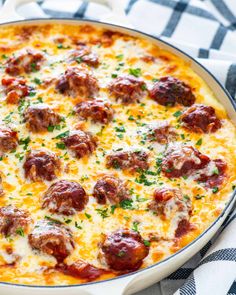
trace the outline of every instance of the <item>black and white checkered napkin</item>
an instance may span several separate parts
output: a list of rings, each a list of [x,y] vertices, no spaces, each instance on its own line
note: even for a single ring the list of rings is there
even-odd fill
[[[229,91],[235,99],[236,93],[236,0],[112,0],[125,2],[127,15],[130,22],[137,29],[162,38],[182,49],[197,59],[211,71]],[[166,279],[137,294],[142,295],[168,295],[172,294],[179,295],[236,295],[236,210],[233,211],[224,224],[216,237],[205,246],[202,250],[183,266]],[[40,6],[29,4],[20,10],[27,18],[46,16],[97,19],[108,13],[109,9],[99,4],[85,3],[79,0],[46,0],[40,2]]]

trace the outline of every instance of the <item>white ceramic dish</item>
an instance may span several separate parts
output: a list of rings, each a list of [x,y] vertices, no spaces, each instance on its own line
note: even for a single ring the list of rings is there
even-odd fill
[[[9,283],[0,283],[0,294],[3,295],[59,295],[67,293],[69,295],[89,295],[93,294],[99,295],[101,294],[105,295],[110,294],[115,295],[128,294],[132,294],[153,284],[159,281],[176,270],[202,248],[212,237],[220,227],[233,206],[235,199],[235,191],[231,197],[229,202],[221,214],[209,228],[202,233],[199,237],[182,249],[173,255],[158,263],[145,269],[142,269],[130,274],[125,275],[112,279],[80,285],[66,286],[55,286],[49,287],[18,285]],[[109,0],[92,0],[98,2],[109,5],[113,12],[103,18],[103,22],[99,22],[79,20],[61,19],[42,19],[28,20],[24,21],[20,15],[16,12],[16,7],[20,4],[31,2],[33,0],[7,0],[0,14],[0,21],[2,26],[8,25],[12,26],[16,26],[20,23],[27,24],[53,23],[58,22],[66,24],[90,24],[108,29],[119,31],[135,36],[140,36],[156,44],[160,47],[174,53],[183,59],[189,62],[194,71],[205,80],[208,85],[213,91],[216,97],[224,106],[231,120],[236,123],[236,104],[227,92],[212,74],[199,63],[183,52],[169,44],[159,39],[137,31],[132,29],[128,29],[127,27],[133,27],[128,23],[123,10],[123,1]],[[105,22],[122,23],[126,27],[115,25],[105,23]]]

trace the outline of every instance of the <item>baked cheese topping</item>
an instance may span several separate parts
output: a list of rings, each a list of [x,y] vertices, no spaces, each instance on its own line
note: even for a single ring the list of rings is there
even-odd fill
[[[2,191],[0,199],[0,281],[33,285],[66,285],[82,283],[93,280],[103,280],[155,264],[176,252],[199,236],[220,214],[229,200],[236,180],[236,146],[235,127],[228,117],[224,108],[217,100],[205,82],[193,71],[188,63],[144,39],[85,25],[46,24],[23,26],[3,26],[0,30],[0,64],[1,78],[0,109],[1,115],[0,138]]]

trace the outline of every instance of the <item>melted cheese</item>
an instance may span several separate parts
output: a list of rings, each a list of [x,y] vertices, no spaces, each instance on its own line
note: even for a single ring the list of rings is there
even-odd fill
[[[236,146],[235,127],[229,119],[222,105],[215,99],[214,95],[203,80],[192,70],[188,64],[169,52],[164,51],[145,40],[125,35],[116,35],[114,43],[107,47],[99,44],[103,31],[94,27],[63,25],[58,24],[27,27],[6,26],[0,28],[1,77],[7,76],[4,72],[4,58],[26,47],[44,51],[46,59],[41,70],[24,76],[28,84],[36,88],[36,95],[27,98],[19,106],[7,104],[3,90],[0,96],[1,103],[0,108],[2,122],[17,130],[20,139],[31,138],[29,146],[19,145],[16,151],[4,156],[0,164],[5,194],[0,200],[1,207],[10,204],[29,211],[34,223],[48,215],[65,223],[72,231],[76,246],[72,253],[67,259],[67,263],[72,263],[78,259],[82,259],[99,267],[103,266],[98,258],[99,246],[102,236],[120,228],[131,228],[138,223],[138,229],[144,239],[148,239],[150,234],[163,239],[151,244],[149,255],[145,258],[142,268],[151,265],[165,258],[178,250],[194,239],[211,224],[220,213],[229,199],[236,176]],[[228,163],[227,180],[218,193],[214,194],[211,189],[206,189],[191,178],[170,180],[161,174],[146,175],[147,183],[140,183],[139,175],[120,170],[106,169],[104,158],[106,154],[121,148],[147,149],[150,154],[150,170],[155,172],[156,159],[164,152],[165,145],[143,141],[141,129],[143,124],[150,124],[158,120],[168,120],[179,134],[178,141],[186,142],[197,147],[200,151],[213,159],[218,158],[224,159]],[[98,148],[91,156],[78,160],[66,150],[58,149],[56,136],[73,128],[78,122],[78,118],[72,114],[76,99],[56,93],[53,86],[45,88],[35,83],[35,78],[41,81],[58,77],[69,66],[65,57],[74,46],[73,40],[85,42],[99,55],[100,67],[91,70],[101,86],[98,98],[111,101],[115,112],[114,120],[105,126],[88,121],[83,123],[85,128],[98,138]],[[216,110],[217,115],[223,122],[222,127],[216,133],[200,135],[188,132],[179,126],[178,118],[173,115],[178,111],[183,110],[183,106],[165,107],[145,96],[140,103],[124,106],[110,97],[106,87],[112,79],[112,74],[128,74],[130,68],[140,68],[142,77],[150,88],[153,79],[168,75],[172,75],[188,83],[194,90],[196,102],[213,106]],[[63,166],[58,179],[69,179],[78,181],[84,188],[89,196],[89,202],[84,210],[68,218],[57,214],[52,215],[46,210],[41,209],[42,197],[51,182],[30,182],[25,179],[22,167],[26,148],[27,150],[44,148],[54,152],[61,157]],[[54,271],[45,271],[45,269],[55,266],[56,261],[53,257],[31,250],[26,235],[9,238],[0,237],[0,281],[29,284],[51,285],[76,284],[84,281]],[[174,232],[181,216],[176,215],[171,222],[163,220],[158,216],[147,210],[147,204],[152,198],[154,189],[164,185],[181,189],[192,201],[193,212],[190,220],[195,226],[195,230],[190,232],[176,245],[173,240]],[[97,180],[106,173],[112,173],[127,181],[133,200],[132,209],[116,208],[113,214],[110,205],[99,206],[92,196],[92,190]],[[60,130],[42,133],[30,133],[22,121],[22,113],[28,104],[36,104],[41,101],[48,104],[65,118],[65,122],[60,125]],[[146,63],[140,58],[146,55],[156,56],[156,63]],[[64,38],[63,48],[58,48],[57,38]],[[8,254],[4,249],[11,245],[15,254]],[[107,210],[102,218],[97,209]],[[116,127],[124,126],[125,132],[118,132]],[[114,274],[103,275],[100,279],[114,276]],[[202,141],[201,146],[195,146],[200,137]],[[5,265],[15,261],[15,267]],[[87,67],[83,64],[78,65],[75,61],[74,66]],[[178,167],[182,163],[175,163]],[[215,167],[206,167],[210,170]],[[204,196],[199,199],[195,196]]]

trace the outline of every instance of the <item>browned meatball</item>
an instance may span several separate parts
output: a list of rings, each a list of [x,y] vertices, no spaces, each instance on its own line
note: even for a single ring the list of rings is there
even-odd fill
[[[139,101],[146,93],[146,85],[144,81],[142,79],[134,77],[130,75],[126,75],[128,76],[121,76],[116,78],[109,84],[108,88],[111,94],[112,95],[118,100],[120,100],[125,104],[133,103]]]
[[[177,134],[174,128],[166,121],[158,121],[160,122],[156,122],[147,126],[147,138],[151,141],[155,141],[161,144],[166,144],[170,141],[176,140]]]
[[[98,55],[90,50],[92,49],[85,45],[79,45],[75,50],[71,50],[69,53],[69,61],[76,61],[79,63],[83,62],[84,63],[88,64],[90,66],[97,67],[99,64]]]
[[[60,180],[55,183],[51,185],[44,195],[43,198],[43,203],[42,208],[47,208],[51,213],[55,213],[67,215],[72,215],[79,211],[83,210],[88,201],[88,198],[85,191],[82,186],[78,183],[74,181]]]
[[[26,156],[26,158],[23,166],[25,173],[25,177],[31,180],[32,181],[38,181],[45,180],[50,181],[56,178],[56,173],[59,171],[60,167],[60,161],[58,157],[53,153],[45,150],[31,150]]]
[[[31,49],[27,49],[20,51],[15,55],[11,57],[7,60],[6,67],[6,73],[15,76],[19,75],[23,73],[27,73],[34,72],[40,70],[41,65],[45,58],[44,57],[42,53]]]
[[[64,74],[60,77],[56,83],[56,90],[63,94],[65,94],[69,96],[83,98],[91,98],[95,96],[98,92],[99,88],[97,79],[89,72],[87,70],[78,68],[76,67],[71,67],[66,70]]]
[[[201,153],[196,149],[191,146],[175,144],[171,144],[168,148],[166,152],[162,161],[162,170],[166,176],[170,178],[175,177],[187,176],[195,171],[205,167],[210,161],[209,157]]]
[[[113,204],[117,204],[121,202],[122,200],[129,199],[130,197],[128,190],[124,182],[118,178],[115,177],[111,175],[105,175],[105,176],[98,180],[94,187],[93,194],[99,204],[104,204],[108,201]]]
[[[6,99],[7,103],[13,104],[17,104],[18,103],[20,99],[26,97],[29,93],[31,88],[26,85],[26,81],[24,79],[10,78],[3,78],[2,81],[2,86],[4,87],[4,91],[6,95]]]
[[[166,187],[163,188],[159,188],[154,191],[153,199],[150,203],[148,207],[155,212],[164,220],[168,220],[176,225],[177,224],[175,231],[175,237],[179,238],[193,228],[189,221],[192,210],[191,209],[191,202],[189,198],[184,198],[182,192],[178,189],[174,189]]]
[[[29,236],[29,242],[32,248],[40,251],[46,254],[54,256],[58,262],[62,262],[74,249],[74,243],[71,232],[68,228],[59,223],[44,220],[37,223],[33,231]]]
[[[124,151],[116,152],[106,157],[106,166],[109,168],[123,169],[127,169],[133,171],[140,170],[144,170],[148,169],[149,165],[148,160],[148,152],[139,150],[135,151],[129,150],[131,151]]]
[[[213,107],[199,104],[197,104],[192,106],[185,111],[181,117],[181,121],[183,122],[183,126],[189,130],[193,132],[200,133],[209,133],[217,131],[221,126],[221,122],[217,117],[215,113],[215,109]]]
[[[62,140],[67,148],[71,150],[75,155],[77,158],[81,158],[87,155],[90,155],[95,150],[97,145],[95,140],[91,134],[87,132],[85,132],[81,130],[74,130],[73,132],[72,130],[68,136],[63,138]]]
[[[24,211],[10,205],[5,207],[0,207],[0,232],[5,236],[18,235],[16,234],[24,235],[28,230],[31,219],[26,211]]]
[[[90,101],[87,101],[79,103],[75,108],[76,113],[78,113],[81,118],[86,119],[90,118],[95,122],[105,123],[105,124],[111,121],[114,113],[110,103],[109,102],[105,102],[102,100],[94,100]]]
[[[227,165],[225,161],[220,159],[214,159],[216,160],[211,160],[211,162],[203,169],[199,171],[196,175],[196,180],[203,183],[206,187],[213,188],[219,188],[224,181],[226,177],[226,175]]]
[[[12,130],[11,128],[4,126],[0,126],[0,153],[10,152],[11,151],[15,150],[18,144],[18,139],[17,132]]]
[[[144,245],[144,241],[139,233],[129,230],[119,230],[114,232],[109,235],[107,235],[104,241],[101,246],[101,256],[104,257],[107,264],[111,269],[118,271],[125,271],[123,272],[133,271],[137,270],[141,265],[144,258],[148,255],[149,251],[148,247]]]
[[[54,126],[59,124],[61,120],[61,116],[56,113],[46,104],[37,104],[35,105],[29,106],[26,110],[24,114],[24,120],[26,121],[28,129],[33,132],[39,132],[47,130],[49,126]]]
[[[191,211],[191,206],[190,201],[187,197],[187,199],[183,198],[182,192],[179,190],[166,187],[162,188],[159,188],[154,191],[153,197],[153,201],[150,202],[149,207],[152,210],[159,214],[164,219],[170,219],[175,216],[177,212],[182,212],[182,214],[189,215]]]
[[[195,97],[190,87],[182,81],[176,78],[169,76],[165,77],[163,77],[158,81],[154,84],[150,92],[150,97],[162,105],[175,105],[176,102],[185,106],[189,106],[193,104],[195,101]]]

